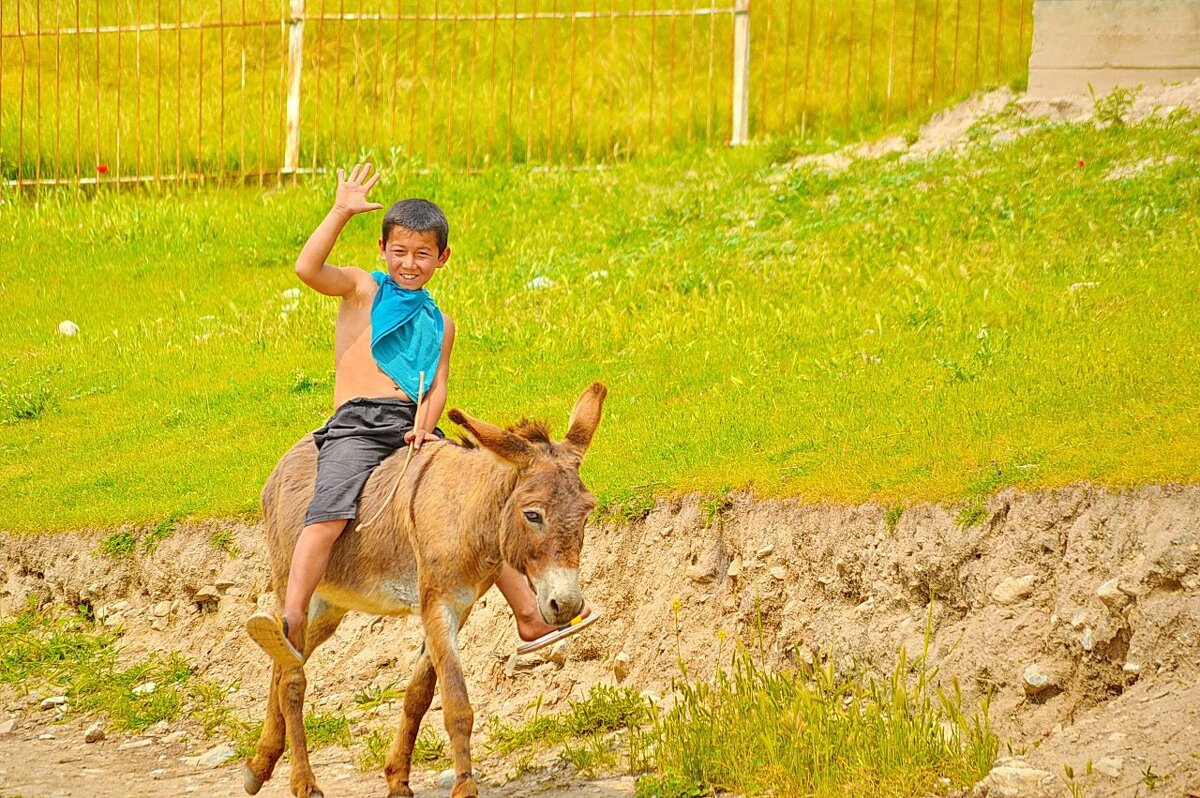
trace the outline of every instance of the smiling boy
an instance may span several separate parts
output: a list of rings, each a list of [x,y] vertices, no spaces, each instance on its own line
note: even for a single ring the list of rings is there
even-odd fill
[[[438,206],[424,199],[409,199],[393,204],[384,217],[378,248],[387,272],[332,266],[325,262],[343,228],[356,215],[383,209],[366,197],[381,176],[368,163],[354,166],[348,178],[340,168],[334,205],[302,249],[294,267],[298,278],[321,294],[341,298],[335,330],[335,413],[313,436],[318,451],[316,489],[293,554],[281,615],[257,614],[246,623],[250,636],[281,665],[302,664],[300,629],[313,594],[325,572],[334,543],[357,514],[359,494],[375,467],[405,444],[418,451],[425,442],[444,437],[437,425],[445,407],[450,363],[456,328],[450,317],[443,314],[424,287],[450,257],[448,220]],[[505,564],[496,584],[515,611],[520,638],[530,642],[521,649],[528,652],[580,627],[557,629],[544,621],[526,578]]]

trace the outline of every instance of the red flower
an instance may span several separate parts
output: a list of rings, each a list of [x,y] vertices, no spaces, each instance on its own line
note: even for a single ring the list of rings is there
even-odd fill
[[[108,165],[102,163],[97,166],[96,169],[98,173],[103,174],[108,173],[109,169]]]
[[[1081,168],[1085,166],[1085,160],[1083,159],[1078,159],[1077,162],[1077,167]]]

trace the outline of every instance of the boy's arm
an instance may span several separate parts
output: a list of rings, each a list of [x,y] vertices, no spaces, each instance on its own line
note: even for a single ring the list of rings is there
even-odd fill
[[[449,365],[456,329],[452,320],[443,313],[444,325],[444,333],[442,349],[433,383],[423,401],[423,407],[418,409],[416,427],[405,435],[406,442],[413,444],[414,449],[419,449],[423,440],[435,440],[432,431],[437,425],[444,410],[447,399]]]
[[[345,297],[355,292],[361,280],[361,270],[339,268],[325,263],[342,229],[354,215],[381,209],[381,204],[366,201],[367,194],[380,178],[381,173],[377,172],[371,177],[371,163],[355,165],[348,179],[342,169],[338,169],[338,183],[334,205],[321,223],[311,235],[297,258],[295,272],[305,284],[324,295]]]

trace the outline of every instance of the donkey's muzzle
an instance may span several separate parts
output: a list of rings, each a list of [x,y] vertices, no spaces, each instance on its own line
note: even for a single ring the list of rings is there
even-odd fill
[[[535,588],[541,613],[547,623],[556,626],[564,625],[576,617],[583,608],[584,600],[578,584],[578,569],[552,568],[532,579]]]

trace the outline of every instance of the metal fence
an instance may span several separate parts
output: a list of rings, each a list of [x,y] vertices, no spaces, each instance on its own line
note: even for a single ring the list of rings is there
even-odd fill
[[[417,163],[475,169],[496,162],[574,164],[607,161],[696,142],[734,143],[772,135],[852,135],[922,113],[982,85],[1024,79],[1032,0],[754,0],[656,0],[0,0],[0,179],[10,184],[123,183],[152,180],[265,179],[317,169],[365,153]]]

